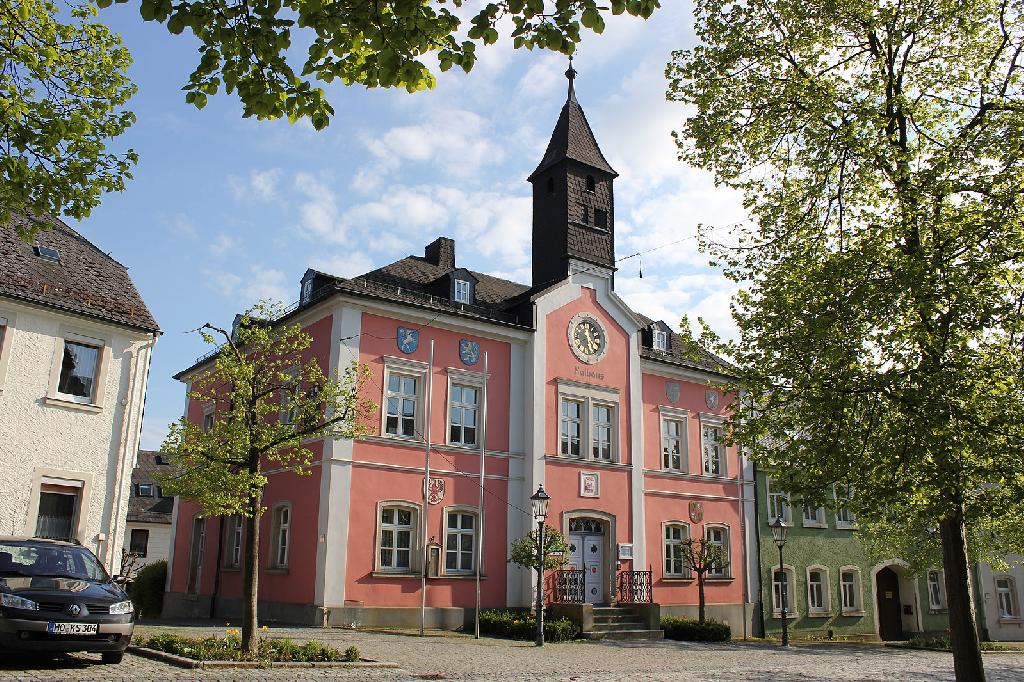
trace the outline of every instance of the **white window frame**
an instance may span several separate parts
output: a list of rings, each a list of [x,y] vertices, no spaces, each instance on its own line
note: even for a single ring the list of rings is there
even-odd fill
[[[656,328],[652,328],[652,346],[655,350],[664,351],[668,351],[668,333],[663,330]]]
[[[936,569],[930,569],[926,571],[926,588],[928,600],[928,606],[931,611],[939,611],[946,608],[946,603],[944,585],[944,571]]]
[[[150,529],[146,528],[130,528],[128,535],[128,551],[140,558],[147,558],[148,555],[150,535]],[[134,539],[137,533],[144,534],[145,540],[145,546],[141,552],[137,552],[134,548]]]
[[[1017,583],[1015,577],[1005,574],[994,576],[994,582],[996,597],[997,614],[1000,621],[1021,621],[1017,591]],[[1004,582],[1004,586],[999,584]]]
[[[216,420],[216,408],[214,404],[208,404],[204,406],[203,411],[202,420],[200,426],[201,430],[206,434],[212,430]]]
[[[771,567],[772,603],[772,617],[781,619],[782,615],[781,602],[781,588],[776,590],[776,573],[781,572],[785,574],[788,583],[786,587],[786,619],[797,618],[797,611],[795,602],[796,586],[796,575],[794,567],[791,565],[785,564],[781,566],[777,564]]]
[[[288,569],[291,544],[291,525],[293,516],[291,502],[280,502],[274,506],[272,518],[271,569]],[[282,519],[282,515],[286,515],[286,519]]]
[[[621,418],[619,394],[619,390],[565,379],[558,379],[558,423],[557,456],[594,462],[618,463],[621,457],[620,436],[620,422]],[[565,400],[581,403],[580,418],[580,455],[562,454],[562,448],[564,419],[562,405]],[[595,405],[610,409],[610,455],[608,459],[593,456],[597,430],[595,426]]]
[[[421,505],[407,500],[382,500],[377,503],[376,508],[374,559],[375,573],[390,575],[419,575],[421,563],[419,538]],[[395,533],[399,530],[409,530],[410,534],[409,557],[409,568],[403,567],[383,566],[380,560],[382,545],[381,541],[382,532],[387,529],[392,529]],[[387,508],[392,508],[398,510],[405,510],[411,512],[409,526],[401,525],[396,523],[385,525],[382,520],[382,513]],[[398,547],[394,546],[392,551],[398,551]]]
[[[831,616],[831,597],[830,572],[828,567],[818,564],[807,566],[805,576],[807,584],[807,604],[808,616],[814,617]],[[811,581],[814,573],[820,574],[821,580],[816,583]],[[814,605],[815,596],[820,597],[820,605]],[[818,585],[819,593],[815,595],[814,585]]]
[[[689,411],[663,406],[659,406],[661,469],[665,471],[684,473],[689,473],[689,451],[688,444],[689,422]],[[670,439],[675,441],[676,437],[671,437],[666,433],[668,422],[678,422],[682,425],[678,438],[680,446],[680,468],[668,466],[666,461],[667,457],[666,449],[669,445]]]
[[[706,542],[711,542],[708,537],[709,531],[716,530],[723,530],[724,540],[721,544],[712,542],[711,544],[720,544],[725,550],[728,563],[721,571],[709,571],[705,574],[707,579],[716,580],[727,580],[732,578],[732,562],[731,529],[727,524],[721,523],[706,523],[703,530],[704,538]]]
[[[815,528],[822,529],[827,528],[827,525],[824,506],[820,506],[812,508],[804,504],[802,507],[802,525],[806,528]],[[813,511],[813,516],[808,516],[808,511]]]
[[[97,411],[103,408],[106,393],[105,388],[106,373],[110,363],[110,339],[94,334],[83,333],[61,326],[55,341],[46,403],[92,411]],[[64,356],[64,350],[67,342],[91,347],[97,350],[96,366],[94,370],[92,389],[89,396],[79,396],[59,392],[59,385]]]
[[[840,607],[842,615],[859,615],[864,613],[862,597],[861,575],[861,571],[859,567],[850,565],[840,567],[839,574],[840,579],[839,584]],[[846,584],[843,579],[846,574],[853,575],[852,590],[852,595],[854,600],[852,605],[847,605],[846,595],[844,591]]]
[[[11,348],[16,329],[16,320],[14,314],[5,310],[0,310],[0,394],[2,394],[5,383]]]
[[[470,575],[475,573],[476,563],[478,552],[477,544],[480,540],[481,521],[478,508],[464,505],[453,505],[443,508],[442,522],[444,526],[444,541],[441,549],[442,559],[440,568],[443,575]],[[472,538],[472,554],[470,567],[466,569],[461,568],[449,569],[447,562],[449,551],[448,542],[451,535],[460,536],[459,549],[455,552],[461,559],[461,537],[469,534]],[[448,524],[450,514],[467,515],[474,519],[474,528],[468,533],[460,527],[456,529],[451,529]]]
[[[782,513],[783,525],[791,527],[793,525],[792,516],[792,506],[790,502],[788,493],[777,489],[773,493],[771,483],[771,478],[767,476],[765,478],[766,508],[768,517],[767,521],[770,525],[778,518],[780,509]]]
[[[155,497],[156,488],[155,484],[151,483],[139,483],[137,489],[137,496],[142,497]],[[149,491],[144,493],[144,489]]]
[[[289,400],[294,400],[300,389],[297,381],[299,372],[299,367],[292,367],[281,372],[290,378],[283,383],[279,391],[279,423],[282,425],[294,425],[298,415],[294,405],[290,408],[286,407]]]
[[[833,487],[833,493],[836,500],[835,525],[836,529],[856,529],[857,525],[856,516],[846,507],[840,506],[840,502],[850,499],[849,486],[842,486],[842,484],[835,484]],[[841,487],[846,489],[845,495],[841,496],[839,491]]]
[[[615,434],[616,434],[617,407],[615,403],[594,400],[589,404],[590,420],[589,426],[590,438],[589,460],[603,462],[616,462]],[[608,410],[608,421],[598,421],[598,408]],[[608,440],[604,440],[600,435],[602,431],[606,431]],[[602,456],[606,448],[608,456]]]
[[[244,521],[242,517],[237,515],[226,516],[225,531],[227,549],[224,560],[224,568],[231,569],[238,569],[241,565],[242,550],[243,544]]]
[[[471,294],[472,290],[471,283],[467,280],[455,278],[454,283],[454,294],[453,301],[458,303],[471,304]]]
[[[563,457],[567,457],[579,459],[584,459],[586,451],[586,401],[565,396],[561,396],[558,403],[559,409],[558,417],[559,421],[559,435],[558,454]],[[567,427],[570,423],[578,426],[576,439],[578,454],[572,454],[572,446],[573,438]],[[579,405],[579,417],[567,416],[565,408],[566,404]]]
[[[689,523],[677,520],[672,520],[661,523],[662,553],[662,568],[663,578],[671,580],[693,580],[692,570],[687,566],[685,561],[680,554],[682,568],[681,572],[670,571],[668,567],[672,548],[676,546],[682,547],[683,543],[690,538],[691,529]],[[682,537],[678,540],[668,538],[668,532],[670,528],[679,528],[683,530]]]
[[[448,373],[446,427],[446,444],[456,447],[466,447],[475,450],[480,447],[480,443],[483,409],[483,389],[486,378],[483,372],[468,371],[457,368],[448,368]],[[477,389],[477,401],[475,406],[476,414],[476,441],[471,444],[452,440],[451,435],[452,425],[453,389],[455,385]]]
[[[701,414],[700,421],[701,463],[701,475],[719,478],[729,478],[728,450],[724,442],[725,434],[725,420],[717,415],[711,415]],[[705,429],[717,429],[720,433],[723,440],[715,443],[716,450],[718,454],[717,460],[719,467],[718,473],[710,473],[709,461],[707,449],[709,444],[706,438]]]
[[[385,356],[383,373],[380,433],[381,437],[414,442],[423,442],[423,428],[426,381],[429,368],[427,363],[390,356]],[[413,436],[405,436],[400,433],[392,434],[387,432],[389,385],[392,374],[415,378],[416,382],[414,425]],[[401,420],[399,420],[399,431],[401,431]]]

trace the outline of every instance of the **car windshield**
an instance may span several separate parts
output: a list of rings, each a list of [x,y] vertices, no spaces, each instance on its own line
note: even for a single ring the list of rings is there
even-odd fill
[[[0,577],[21,576],[63,578],[105,582],[109,580],[108,574],[93,554],[84,548],[68,545],[45,544],[28,541],[24,542],[0,542]]]

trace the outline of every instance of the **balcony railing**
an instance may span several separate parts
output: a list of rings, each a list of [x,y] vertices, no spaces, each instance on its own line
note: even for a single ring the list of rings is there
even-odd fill
[[[585,571],[581,569],[563,569],[554,572],[554,588],[553,601],[557,603],[585,603]]]
[[[652,571],[619,571],[617,577],[617,603],[652,603]]]

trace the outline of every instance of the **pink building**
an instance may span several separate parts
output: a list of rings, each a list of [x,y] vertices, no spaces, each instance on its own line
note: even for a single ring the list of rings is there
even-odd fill
[[[457,265],[454,240],[442,237],[427,246],[423,256],[410,256],[353,280],[310,270],[302,278],[300,303],[286,321],[303,325],[316,340],[310,351],[327,370],[359,361],[373,370],[367,389],[381,408],[366,439],[315,443],[319,458],[311,477],[271,472],[262,531],[261,607],[263,618],[326,625],[418,625],[422,571],[426,569],[427,626],[458,627],[473,617],[477,545],[482,542],[481,599],[484,607],[529,607],[533,599],[533,574],[508,563],[509,543],[532,529],[529,498],[541,484],[551,496],[549,523],[567,535],[572,547],[571,566],[581,571],[548,577],[547,601],[610,604],[649,598],[666,614],[695,614],[698,587],[679,559],[679,543],[689,535],[702,535],[728,548],[731,564],[707,582],[709,614],[730,622],[735,633],[750,632],[757,582],[752,469],[736,451],[721,442],[729,399],[719,388],[728,368],[715,357],[690,358],[668,324],[635,314],[614,291],[614,170],[603,157],[571,85],[543,159],[530,177],[534,200],[532,284],[518,284]],[[239,612],[241,531],[232,519],[200,518],[193,503],[176,504],[165,616],[227,616]],[[425,437],[431,441],[431,492],[424,505]],[[201,404],[188,404],[188,418],[198,423],[210,417]],[[482,437],[485,463],[484,504],[479,508]],[[186,384],[205,365],[201,362],[177,375]]]

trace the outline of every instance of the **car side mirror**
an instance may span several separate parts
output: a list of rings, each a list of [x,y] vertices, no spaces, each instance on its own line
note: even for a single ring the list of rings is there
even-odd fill
[[[120,575],[115,575],[112,579],[113,583],[123,586],[125,586],[131,582],[131,578],[128,576],[118,574]]]

